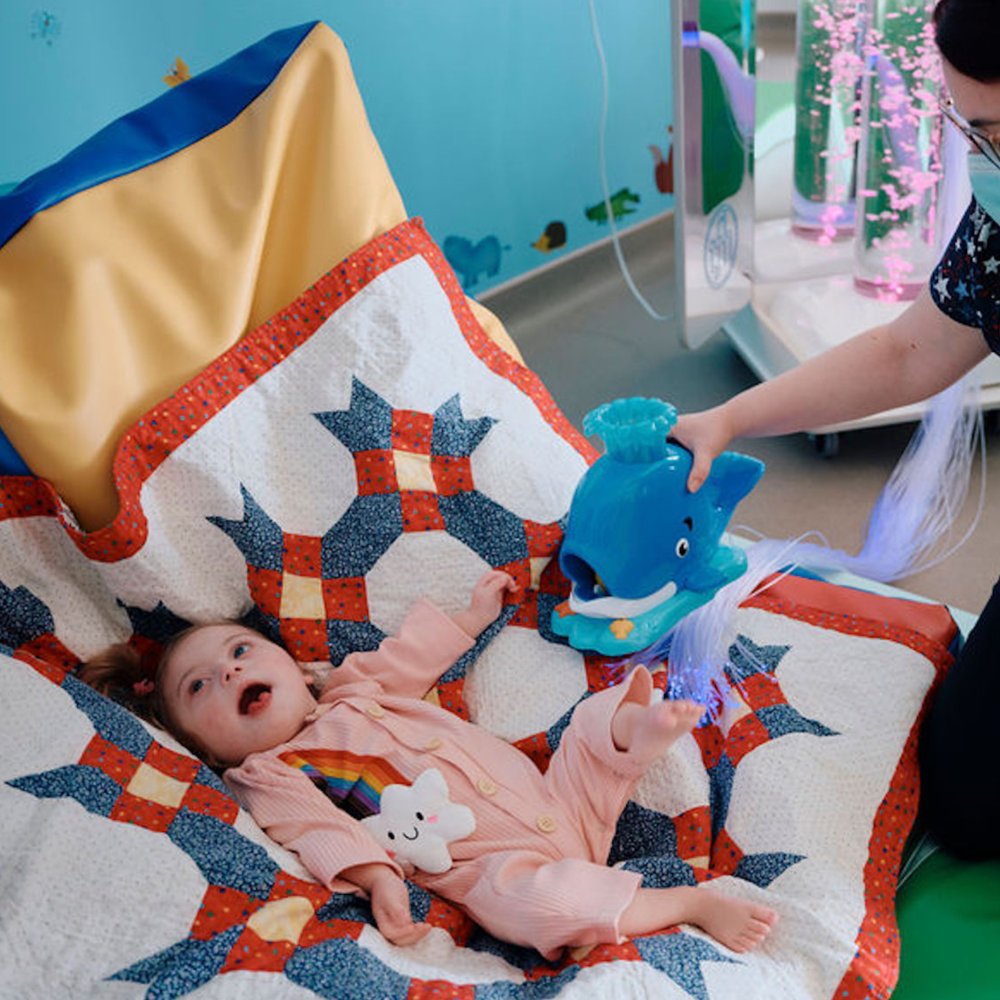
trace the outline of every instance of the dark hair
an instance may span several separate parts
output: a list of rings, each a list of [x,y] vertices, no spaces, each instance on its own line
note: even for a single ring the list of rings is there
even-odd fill
[[[119,643],[111,646],[86,661],[78,668],[76,676],[84,683],[120,704],[139,717],[170,733],[188,749],[201,756],[203,752],[197,743],[171,719],[159,680],[164,665],[182,640],[193,632],[210,625],[235,623],[228,619],[192,625],[178,632],[161,647],[152,647],[144,652],[140,647],[129,642]]]
[[[938,0],[933,13],[936,43],[943,57],[959,72],[980,82],[989,83],[1000,80],[1000,2],[996,0]]]

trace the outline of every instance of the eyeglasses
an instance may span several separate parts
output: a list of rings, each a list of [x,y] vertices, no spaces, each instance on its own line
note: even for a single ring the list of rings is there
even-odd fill
[[[975,150],[983,155],[994,166],[1000,169],[1000,136],[991,138],[968,123],[958,114],[951,99],[947,99],[940,102],[940,110],[944,115],[961,133]]]

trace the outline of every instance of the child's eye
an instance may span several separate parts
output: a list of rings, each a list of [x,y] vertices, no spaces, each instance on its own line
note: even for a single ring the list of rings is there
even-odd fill
[[[199,679],[191,682],[189,690],[191,694],[196,694],[202,690],[205,684],[204,680]]]
[[[233,657],[239,659],[248,652],[250,647],[248,643],[238,643],[233,651]]]

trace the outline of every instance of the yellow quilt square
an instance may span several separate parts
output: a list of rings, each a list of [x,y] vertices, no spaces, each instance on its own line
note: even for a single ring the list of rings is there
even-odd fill
[[[179,808],[190,785],[167,775],[145,763],[141,763],[125,790],[136,797],[152,801],[170,808]]]
[[[430,456],[404,451],[394,450],[393,455],[396,471],[397,483],[400,490],[436,492],[436,487],[431,465]]]
[[[326,617],[322,587],[322,580],[318,578],[306,577],[285,573],[283,577],[280,613],[281,618],[323,619]]]

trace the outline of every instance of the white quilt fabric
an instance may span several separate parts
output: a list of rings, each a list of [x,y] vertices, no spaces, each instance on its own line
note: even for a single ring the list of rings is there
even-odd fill
[[[304,660],[322,661],[394,630],[418,595],[457,611],[486,565],[506,566],[529,587],[528,599],[442,682],[440,698],[506,738],[528,747],[555,746],[568,712],[603,675],[603,664],[556,641],[545,625],[564,584],[553,560],[560,521],[586,464],[585,447],[533,378],[490,343],[472,319],[456,281],[419,224],[410,222],[365,248],[134,428],[118,456],[123,512],[112,527],[86,537],[42,485],[0,483],[0,996],[14,998],[326,998],[509,997],[813,1000],[889,995],[899,955],[891,907],[900,852],[914,816],[914,730],[929,688],[948,658],[940,641],[886,620],[878,597],[869,623],[824,609],[825,585],[809,583],[739,611],[737,627],[753,657],[734,653],[730,677],[742,690],[720,722],[685,738],[645,776],[619,827],[612,862],[635,866],[655,885],[712,881],[718,891],[767,901],[782,921],[762,951],[739,957],[687,926],[547,965],[536,953],[495,942],[445,904],[413,889],[413,911],[436,928],[414,949],[392,948],[376,933],[364,900],[327,893],[237,809],[217,778],[172,741],[65,675],[62,668],[124,638],[158,641],[183,622],[247,614]]]

